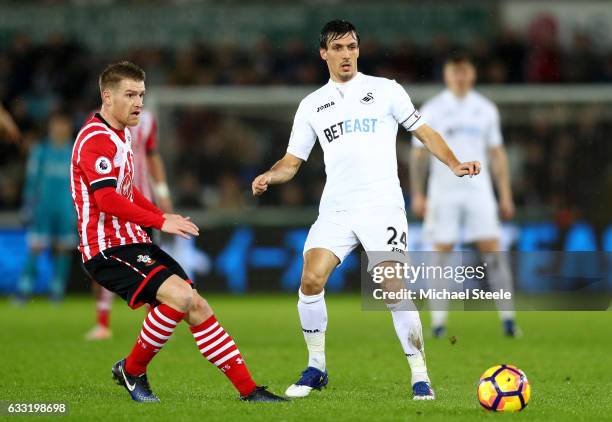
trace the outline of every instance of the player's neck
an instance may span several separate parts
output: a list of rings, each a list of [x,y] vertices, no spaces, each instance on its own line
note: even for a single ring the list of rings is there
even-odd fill
[[[107,124],[111,126],[112,128],[120,131],[125,129],[125,125],[121,123],[115,118],[112,115],[108,110],[103,107],[102,107],[99,114],[105,120]]]
[[[460,100],[464,99],[467,97],[471,90],[461,91],[457,90],[453,91],[454,90],[449,90],[454,97]]]
[[[351,77],[347,79],[343,79],[332,73],[330,73],[330,78],[332,81],[333,82],[339,84],[345,84],[353,80],[357,77],[358,73],[358,71],[355,71],[355,72]]]

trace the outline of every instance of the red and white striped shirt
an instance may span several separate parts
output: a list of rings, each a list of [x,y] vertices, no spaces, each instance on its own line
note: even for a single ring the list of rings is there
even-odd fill
[[[132,150],[134,154],[134,165],[135,169],[134,184],[147,199],[153,200],[153,196],[150,182],[147,156],[156,151],[157,147],[157,122],[153,114],[147,110],[143,110],[140,116],[140,121],[138,125],[129,129],[132,136]]]
[[[71,185],[72,195],[78,218],[78,230],[80,238],[79,249],[85,262],[106,249],[112,247],[137,243],[152,243],[144,230],[137,224],[102,212],[94,196],[95,190],[107,187],[116,187],[116,193],[134,202],[133,182],[134,178],[134,158],[131,146],[131,134],[127,128],[121,131],[110,127],[97,113],[86,122],[78,134],[73,148],[71,164]]]

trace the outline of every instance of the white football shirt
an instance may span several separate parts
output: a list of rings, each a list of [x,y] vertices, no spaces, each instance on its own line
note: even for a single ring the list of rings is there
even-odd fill
[[[493,190],[488,165],[488,155],[489,149],[502,144],[499,113],[496,105],[479,93],[471,91],[463,98],[457,97],[447,89],[428,101],[421,108],[422,114],[432,128],[439,132],[460,161],[481,161],[481,172],[479,176],[472,178],[466,177],[458,178],[450,171],[447,166],[432,156],[430,162],[430,174],[428,184],[428,195],[433,196],[465,192],[482,192],[488,195],[493,195]],[[413,147],[424,147],[420,141],[413,136]]]
[[[319,209],[320,212],[349,210],[379,206],[405,206],[397,172],[396,137],[399,123],[409,131],[415,130],[425,122],[413,105],[408,94],[398,83],[392,80],[357,73],[353,79],[342,84],[331,81],[302,100],[296,113],[287,152],[306,161],[317,139],[323,150],[327,178]]]

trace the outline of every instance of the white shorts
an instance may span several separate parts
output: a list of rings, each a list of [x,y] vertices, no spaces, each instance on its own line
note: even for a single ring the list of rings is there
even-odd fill
[[[441,195],[428,199],[424,228],[425,236],[434,243],[454,244],[460,241],[467,242],[500,238],[500,226],[497,204],[493,195]]]
[[[360,243],[367,252],[386,252],[382,254],[368,254],[369,259],[368,270],[380,262],[390,260],[405,261],[407,246],[408,227],[405,210],[400,207],[378,207],[349,211],[328,212],[320,215],[310,229],[304,247],[304,253],[313,248],[323,248],[331,251],[342,262]],[[376,258],[379,262],[373,262]]]

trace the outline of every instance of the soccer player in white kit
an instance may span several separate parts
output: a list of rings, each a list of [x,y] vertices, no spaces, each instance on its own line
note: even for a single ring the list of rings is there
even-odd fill
[[[304,248],[304,263],[299,294],[298,311],[309,355],[308,366],[298,381],[286,390],[288,397],[305,397],[314,389],[319,390],[328,383],[324,349],[327,313],[324,297],[324,287],[331,273],[359,243],[368,251],[405,252],[407,227],[403,198],[397,172],[396,139],[398,124],[415,134],[435,156],[445,163],[456,176],[479,174],[480,165],[477,161],[460,163],[439,134],[427,125],[403,88],[395,81],[365,75],[357,71],[357,59],[359,55],[359,36],[354,26],[347,21],[335,20],[324,25],[320,37],[320,56],[327,64],[330,75],[328,83],[302,100],[296,113],[287,153],[266,172],[255,178],[252,184],[253,195],[262,195],[270,185],[284,183],[292,179],[318,139],[324,153],[327,180],[320,204],[319,217],[310,229]],[[420,400],[434,398],[424,358],[422,331],[418,311],[405,311],[405,302],[389,303],[395,329],[411,368],[413,397]],[[389,227],[397,233],[391,245]],[[393,265],[401,259],[390,262],[379,262],[375,265]]]
[[[410,164],[411,180],[412,210],[419,217],[425,217],[424,232],[433,242],[435,251],[451,252],[460,239],[460,230],[463,229],[463,240],[469,243],[474,242],[488,264],[488,279],[493,288],[512,291],[511,271],[507,262],[500,253],[500,225],[494,191],[489,173],[488,158],[492,159],[490,168],[497,187],[499,198],[499,210],[503,219],[510,219],[514,213],[514,209],[507,156],[503,143],[498,109],[490,100],[473,90],[476,78],[476,69],[469,55],[459,51],[448,58],[444,66],[444,79],[447,89],[426,102],[420,110],[429,124],[442,135],[459,158],[470,157],[482,162],[482,176],[474,179],[458,179],[449,175],[447,169],[436,160],[431,158],[420,142],[414,138]],[[444,335],[448,314],[448,301],[437,300],[432,306],[432,331],[435,338]],[[505,334],[514,338],[518,332],[514,319],[514,312],[511,302],[505,302],[499,306]],[[431,162],[426,201],[424,191],[428,162]]]

